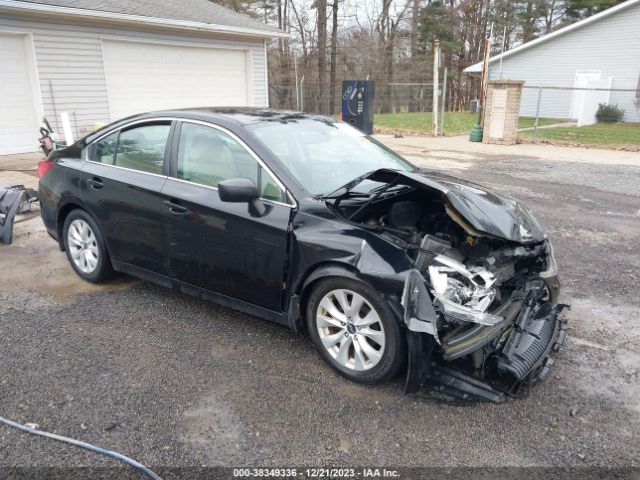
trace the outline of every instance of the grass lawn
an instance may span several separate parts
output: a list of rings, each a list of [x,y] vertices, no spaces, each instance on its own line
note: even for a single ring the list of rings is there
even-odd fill
[[[640,146],[640,123],[603,123],[579,127],[563,127],[543,129],[539,129],[537,133],[537,138],[543,140],[566,142],[575,144],[594,145],[633,145]],[[519,132],[520,138],[531,139],[533,134],[532,131]]]
[[[421,133],[430,133],[432,128],[432,112],[413,112],[411,113],[399,113],[381,114],[375,115],[374,123],[374,127],[378,128],[399,130],[403,131]],[[477,121],[477,114],[466,112],[445,112],[445,135],[451,135],[468,134]],[[530,117],[521,117],[519,123],[519,128],[533,127],[535,119]],[[538,125],[547,125],[560,122],[562,120],[541,118]]]

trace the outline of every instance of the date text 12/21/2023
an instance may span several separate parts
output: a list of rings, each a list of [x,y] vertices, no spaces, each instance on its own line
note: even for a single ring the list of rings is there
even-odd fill
[[[233,478],[251,477],[258,478],[296,478],[300,476],[304,478],[400,478],[398,470],[383,468],[363,468],[359,469],[351,468],[305,468],[301,469],[289,468],[233,468]]]

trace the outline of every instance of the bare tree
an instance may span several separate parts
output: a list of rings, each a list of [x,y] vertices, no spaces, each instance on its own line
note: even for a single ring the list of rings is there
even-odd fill
[[[303,58],[307,58],[308,56],[307,46],[306,29],[305,21],[303,16],[299,14],[295,4],[295,0],[290,0],[291,9],[296,19],[296,26],[291,25],[293,29],[297,31],[302,46],[303,54]]]
[[[378,19],[376,29],[379,36],[382,56],[382,66],[381,77],[382,89],[377,90],[382,92],[381,107],[381,112],[389,112],[392,110],[391,106],[392,88],[390,84],[393,79],[395,65],[393,56],[400,25],[404,20],[412,0],[407,0],[399,12],[392,12],[393,0],[382,0],[382,10]]]
[[[327,4],[326,0],[316,0],[315,4],[317,12],[317,35],[318,69],[318,109],[321,114],[328,114],[327,89],[326,53],[326,47],[327,19],[326,10]]]
[[[329,101],[329,113],[334,114],[336,113],[336,93],[337,53],[338,27],[338,18],[339,0],[333,0],[332,7],[332,29],[331,34],[330,57],[330,78]]]
[[[565,2],[561,0],[539,0],[539,11],[542,16],[543,30],[545,34],[551,33],[559,24],[565,16]]]

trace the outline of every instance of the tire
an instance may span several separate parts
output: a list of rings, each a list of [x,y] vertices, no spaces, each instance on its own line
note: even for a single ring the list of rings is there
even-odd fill
[[[403,364],[406,353],[401,329],[379,292],[365,282],[345,277],[332,277],[316,283],[307,301],[306,317],[309,334],[323,359],[339,374],[355,382],[363,384],[374,384],[383,382],[393,377]],[[358,307],[360,300],[358,296],[362,299],[362,306]],[[346,315],[343,306],[346,301]]]
[[[94,283],[98,283],[113,278],[114,273],[102,235],[98,226],[91,216],[81,209],[75,209],[68,214],[65,220],[63,228],[63,238],[66,254],[71,265],[78,275],[85,280]]]

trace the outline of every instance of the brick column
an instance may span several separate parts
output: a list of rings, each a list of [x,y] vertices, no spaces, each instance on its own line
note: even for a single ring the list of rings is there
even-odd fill
[[[485,106],[483,139],[483,143],[510,145],[516,143],[521,96],[523,81],[507,80],[490,80],[487,85],[487,93],[485,101]]]

